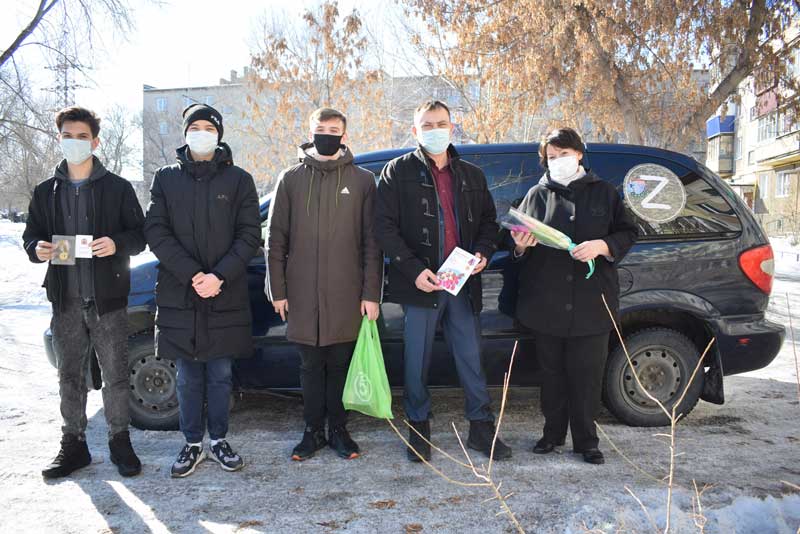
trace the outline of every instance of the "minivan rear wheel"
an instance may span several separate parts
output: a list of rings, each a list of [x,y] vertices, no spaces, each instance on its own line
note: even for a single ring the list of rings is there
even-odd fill
[[[156,356],[155,351],[153,333],[136,335],[129,340],[128,364],[130,393],[129,400],[131,422],[134,427],[144,430],[177,430],[179,425],[179,413],[176,386],[177,369],[174,361],[164,359]]]
[[[603,401],[607,408],[621,421],[631,426],[665,426],[670,424],[670,418],[646,395],[645,391],[660,401],[670,412],[683,393],[699,359],[698,349],[685,335],[672,329],[660,328],[650,328],[626,336],[625,341],[631,360],[639,378],[637,382],[622,346],[618,346],[609,354],[603,389]],[[690,385],[683,401],[676,413],[686,416],[697,404],[703,389],[704,374],[701,368]]]

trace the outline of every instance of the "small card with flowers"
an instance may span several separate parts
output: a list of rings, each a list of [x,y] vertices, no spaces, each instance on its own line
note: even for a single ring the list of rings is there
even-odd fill
[[[458,247],[457,246],[437,272],[441,287],[450,294],[457,295],[460,291],[481,260],[476,256]]]

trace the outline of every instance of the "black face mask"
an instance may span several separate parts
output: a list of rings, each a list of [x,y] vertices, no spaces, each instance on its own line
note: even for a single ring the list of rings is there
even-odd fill
[[[323,156],[332,156],[340,149],[341,143],[342,135],[335,135],[315,133],[313,143],[318,153]]]

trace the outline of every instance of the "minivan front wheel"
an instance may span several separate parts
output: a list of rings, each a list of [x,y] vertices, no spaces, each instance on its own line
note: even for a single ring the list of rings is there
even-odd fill
[[[663,328],[652,328],[636,332],[626,337],[625,341],[633,366],[639,378],[637,382],[622,346],[618,346],[609,354],[603,389],[603,400],[608,409],[621,421],[631,426],[665,426],[670,424],[670,419],[646,393],[659,400],[670,412],[688,386],[684,399],[676,413],[685,416],[696,406],[702,392],[704,377],[703,369],[699,370],[692,383],[688,384],[699,358],[698,349],[686,336],[674,330]]]
[[[129,402],[131,422],[134,427],[144,430],[177,430],[179,423],[179,414],[176,389],[177,385],[176,381],[177,369],[174,361],[163,359],[155,355],[153,334],[139,334],[129,340],[128,355],[129,384],[130,390]]]

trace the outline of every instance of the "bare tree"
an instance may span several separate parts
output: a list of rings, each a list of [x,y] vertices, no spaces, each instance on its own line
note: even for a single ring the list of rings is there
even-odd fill
[[[482,0],[401,0],[425,27],[416,33],[416,40],[428,50],[432,70],[444,76],[475,103],[470,109],[480,140],[506,135],[515,125],[505,118],[511,111],[519,115],[540,107],[550,108],[552,117],[589,119],[597,128],[596,137],[680,148],[703,131],[705,120],[736,93],[737,86],[753,73],[780,78],[790,91],[798,88],[791,78],[784,40],[797,10],[795,0],[756,0],[673,2],[629,2],[625,0],[586,0],[579,2],[516,0],[489,3]],[[711,84],[704,84],[697,69],[713,69]],[[476,85],[473,96],[462,88]]]
[[[137,117],[130,111],[122,105],[115,105],[102,117],[100,136],[101,140],[98,150],[98,155],[107,169],[114,174],[121,175],[123,171],[132,167],[138,167],[142,164],[133,140],[138,137],[139,129]]]

